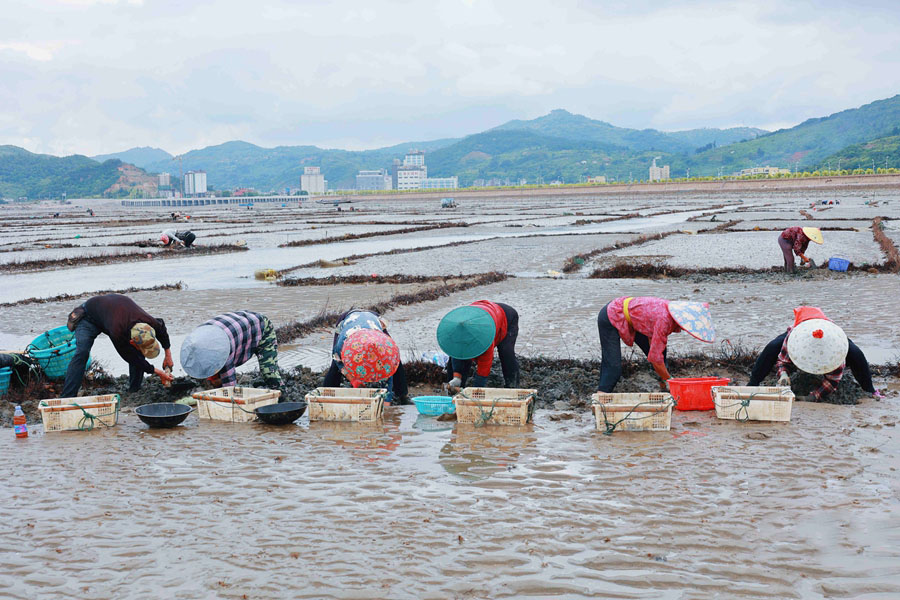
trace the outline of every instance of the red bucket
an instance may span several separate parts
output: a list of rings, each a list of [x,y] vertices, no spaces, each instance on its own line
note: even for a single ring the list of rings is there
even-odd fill
[[[730,378],[714,377],[702,377],[698,378],[674,378],[668,380],[669,389],[676,402],[675,408],[680,411],[703,410],[713,410],[715,406],[711,390],[712,386],[721,386],[728,385]]]

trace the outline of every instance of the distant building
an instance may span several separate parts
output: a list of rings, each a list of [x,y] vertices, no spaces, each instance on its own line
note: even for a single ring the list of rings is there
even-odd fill
[[[789,174],[792,172],[788,169],[783,169],[776,167],[766,166],[764,167],[756,167],[748,169],[742,169],[740,172],[740,176],[766,175],[767,176],[777,176],[783,174]]]
[[[656,158],[654,158],[651,166],[649,169],[649,182],[670,180],[670,168],[668,164],[659,168],[656,164]]]
[[[171,188],[171,176],[168,172],[163,172],[158,175],[158,187],[160,190],[167,189]]]
[[[410,150],[405,156],[403,162],[403,166],[414,166],[425,167],[425,152],[417,150]]]
[[[393,188],[392,179],[392,175],[384,169],[376,170],[360,170],[356,177],[356,189],[361,191],[382,190],[389,190]]]
[[[403,190],[420,189],[422,184],[423,180],[427,179],[427,168],[423,166],[422,167],[414,166],[401,166],[397,168],[397,190]]]
[[[304,172],[301,176],[300,184],[301,190],[306,192],[310,195],[322,195],[326,193],[327,187],[327,182],[320,170],[320,167],[304,167]]]
[[[588,177],[586,181],[588,182],[586,183],[597,184],[605,184],[606,182],[606,177],[604,176],[596,176],[592,177]]]
[[[420,189],[458,189],[458,176],[451,176],[453,177],[437,178],[426,178],[422,180]]]
[[[207,192],[207,174],[203,171],[190,171],[184,174],[184,195],[189,197],[205,195]]]

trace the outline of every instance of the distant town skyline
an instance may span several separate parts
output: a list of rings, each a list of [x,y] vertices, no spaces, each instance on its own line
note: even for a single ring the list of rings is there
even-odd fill
[[[773,130],[900,93],[900,13],[892,0],[798,2],[682,0],[667,3],[564,0],[550,4],[525,0],[437,0],[425,6],[378,0],[359,5],[344,3],[222,0],[216,3],[172,0],[6,0],[0,42],[0,142],[55,155],[113,153],[137,146],[158,147],[175,154],[236,139],[268,147],[301,144],[356,150],[477,133],[513,119],[530,119],[559,108],[624,127],[669,131],[705,127],[750,126]]]

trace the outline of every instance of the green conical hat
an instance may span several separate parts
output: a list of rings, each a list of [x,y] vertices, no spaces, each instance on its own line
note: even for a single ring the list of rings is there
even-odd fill
[[[496,326],[492,317],[486,310],[473,306],[463,306],[452,310],[442,319],[437,328],[437,338],[440,348],[451,357],[462,360],[472,359],[482,354],[491,347],[496,331]]]

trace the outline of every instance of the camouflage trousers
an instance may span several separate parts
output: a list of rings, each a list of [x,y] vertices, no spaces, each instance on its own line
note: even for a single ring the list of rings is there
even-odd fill
[[[262,338],[254,353],[258,359],[260,375],[268,388],[281,388],[282,380],[277,362],[277,342],[275,329],[270,320],[266,317]]]

